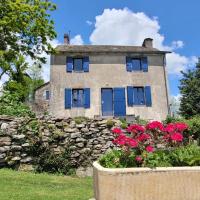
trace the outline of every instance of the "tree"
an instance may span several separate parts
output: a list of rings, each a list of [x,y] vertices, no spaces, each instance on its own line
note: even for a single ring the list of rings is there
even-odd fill
[[[199,61],[197,64],[195,69],[193,70],[189,70],[186,72],[182,72],[183,77],[180,81],[180,87],[179,87],[181,95],[180,111],[181,115],[187,118],[189,118],[193,116],[198,115],[200,114],[200,58]]]
[[[57,36],[54,30],[54,24],[50,17],[49,11],[52,11],[56,9],[56,5],[47,0],[0,0],[0,69],[0,78],[12,68],[13,61],[17,59],[18,56],[22,56],[29,57],[40,65],[46,62],[45,57],[40,54],[44,52],[48,53],[55,52],[49,41],[53,39]]]
[[[10,61],[10,67],[5,73],[9,76],[9,80],[5,83],[4,90],[9,91],[11,95],[12,94],[17,95],[20,100],[23,101],[28,97],[29,91],[29,86],[31,82],[31,78],[30,77],[27,73],[28,65],[25,61],[24,57],[21,55],[17,58],[12,60],[12,64]]]
[[[34,96],[35,89],[36,89],[40,86],[44,84],[44,79],[42,77],[42,70],[38,65],[35,65],[31,66],[28,70],[28,74],[29,74],[31,78],[31,82],[29,86],[29,99],[32,100],[33,100]]]
[[[12,62],[11,65],[12,67],[5,73],[9,76],[9,80],[5,83],[4,90],[8,91],[11,93],[9,94],[17,95],[20,100],[23,101],[28,100],[32,100],[33,98],[33,94],[35,89],[40,86],[44,83],[44,81],[41,74],[42,70],[39,65],[33,65],[29,67],[25,60],[23,56],[19,56],[17,59],[13,60],[13,64]]]

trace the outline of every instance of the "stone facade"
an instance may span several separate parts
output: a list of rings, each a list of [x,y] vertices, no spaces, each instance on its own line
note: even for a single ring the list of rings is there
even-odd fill
[[[35,156],[30,151],[35,144],[35,141],[40,141],[40,144],[48,148],[56,154],[60,154],[66,150],[70,150],[70,161],[74,167],[79,169],[88,167],[92,165],[92,162],[96,160],[109,149],[113,147],[112,141],[114,137],[110,129],[112,125],[120,125],[120,120],[107,120],[99,119],[93,120],[77,118],[76,120],[70,118],[66,119],[62,119],[47,117],[41,117],[36,119],[24,118],[12,118],[5,116],[0,116],[0,167],[10,166],[19,167],[25,167],[32,170],[32,165],[37,164],[35,161]]]
[[[35,111],[37,113],[43,113],[49,110],[49,106],[50,94],[50,83],[48,82],[44,84],[35,90],[34,99],[34,103],[31,105],[34,112]],[[49,98],[48,98],[46,93],[49,92]]]
[[[102,105],[101,88],[125,88],[125,97],[126,115],[134,115],[149,120],[161,120],[165,119],[169,112],[168,101],[167,81],[165,67],[165,52],[160,51],[148,45],[148,47],[139,47],[99,46],[85,45],[87,46],[63,45],[57,47],[58,54],[51,56],[50,87],[51,92],[50,109],[50,114],[59,117],[68,117],[85,116],[91,118],[95,116],[102,116]],[[77,108],[65,109],[65,88],[90,88],[90,108]],[[152,104],[149,108],[145,105],[133,106],[128,106],[127,86],[135,86],[140,87],[151,86],[151,92]],[[89,72],[77,73],[78,72],[66,73],[66,58],[70,56],[74,58],[88,56],[89,58]],[[131,72],[127,72],[126,67],[126,56],[139,58],[142,57],[147,57],[148,63],[148,72],[139,71]]]

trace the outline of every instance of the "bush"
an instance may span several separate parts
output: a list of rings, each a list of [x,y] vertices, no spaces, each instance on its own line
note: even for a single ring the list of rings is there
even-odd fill
[[[200,140],[200,116],[196,116],[190,119],[186,120],[187,125],[188,123],[189,129],[188,131],[189,135],[193,136],[194,139],[199,140]]]
[[[79,116],[81,117],[75,117],[74,120],[76,124],[80,124],[88,120],[88,118],[86,117]]]
[[[116,123],[112,120],[111,119],[107,120],[106,124],[108,128],[112,128],[115,124]]]
[[[177,122],[181,122],[186,121],[182,118],[175,117],[168,115],[164,121],[162,122],[165,124],[173,123]]]
[[[170,156],[171,158],[171,162],[173,166],[199,166],[200,164],[200,147],[196,145],[189,145],[185,147],[182,147],[178,148],[171,152]]]
[[[34,117],[35,115],[30,109],[29,107],[20,101],[19,97],[15,94],[11,94],[8,92],[4,92],[2,96],[0,98],[0,115],[4,115],[13,116],[22,117],[27,116]]]
[[[184,123],[180,122],[166,124],[156,121],[154,121],[149,123],[144,126],[136,124],[130,125],[125,131],[120,128],[114,128],[112,131],[116,136],[113,142],[115,144],[121,149],[117,151],[111,152],[104,156],[100,159],[100,163],[104,166],[109,167],[127,167],[134,166],[151,167],[166,166],[164,167],[173,166],[180,166],[180,162],[174,162],[175,158],[173,157],[176,153],[177,149],[185,147],[189,147],[193,141],[191,137],[187,134],[184,133],[188,131],[188,125]],[[192,156],[188,156],[189,161],[193,162],[192,160],[194,155],[198,155],[197,152],[200,151],[195,145],[196,151],[190,151]],[[188,166],[190,164],[185,162]],[[174,153],[172,156],[172,151]]]
[[[69,160],[70,156],[70,152],[68,151],[66,151],[58,155],[53,152],[47,148],[42,152],[44,153],[39,154],[39,155],[36,160],[36,171],[39,172],[58,173],[64,174],[66,175],[70,175],[74,173],[74,170]]]
[[[102,156],[99,161],[101,165],[107,168],[115,168],[130,167],[137,166],[135,160],[135,156],[134,152],[127,154],[123,151],[117,150],[113,150],[107,153],[107,154]]]
[[[141,156],[136,156],[134,152],[126,153],[122,150],[114,150],[101,157],[99,161],[102,166],[108,168],[117,168],[138,167],[147,167],[151,168],[160,167],[184,166],[200,166],[200,147],[196,145],[192,144],[194,145],[189,145],[181,147],[177,147],[173,149],[169,150],[160,150],[156,151],[153,153],[143,152]]]

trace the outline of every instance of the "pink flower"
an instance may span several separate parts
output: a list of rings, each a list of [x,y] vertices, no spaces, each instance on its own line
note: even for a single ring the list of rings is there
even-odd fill
[[[175,141],[182,142],[183,139],[183,135],[180,133],[176,132],[172,134],[171,133],[170,139],[171,137],[171,140]]]
[[[167,124],[167,125],[164,129],[165,132],[171,133],[175,131],[176,127],[174,124],[170,123],[171,124]]]
[[[132,125],[131,125],[127,128],[127,132],[131,132],[135,133],[142,132],[142,134],[145,130],[145,128],[143,126],[135,124]]]
[[[170,134],[165,134],[163,137],[164,140],[168,141],[170,138]]]
[[[126,143],[127,138],[126,135],[122,134],[120,134],[117,139],[114,140],[114,144],[115,143],[121,146],[125,145]]]
[[[119,128],[114,128],[112,131],[113,133],[118,134],[118,135],[122,133],[122,130]]]
[[[128,145],[133,148],[137,147],[138,146],[138,142],[134,139],[130,138],[127,138],[127,145]]]
[[[142,157],[140,156],[136,156],[135,160],[138,162],[141,162],[142,161]]]
[[[147,140],[151,138],[152,137],[148,134],[144,133],[140,135],[139,135],[138,139],[137,137],[138,141],[140,141],[141,142]]]
[[[146,129],[149,130],[153,130],[157,129],[161,131],[165,130],[164,129],[164,127],[162,123],[158,121],[154,121],[152,122],[151,122],[146,125]]]
[[[176,128],[177,131],[182,132],[187,129],[188,129],[188,125],[184,123],[178,122],[174,124]]]
[[[149,153],[154,151],[154,147],[153,147],[149,145],[149,146],[146,147],[146,151],[149,152]]]

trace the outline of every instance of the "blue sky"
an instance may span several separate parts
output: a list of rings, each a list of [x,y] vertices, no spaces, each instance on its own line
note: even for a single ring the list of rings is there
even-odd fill
[[[198,55],[200,29],[198,27],[198,23],[200,20],[200,16],[199,12],[200,2],[199,0],[193,0],[189,1],[185,0],[170,0],[166,1],[154,0],[75,0],[71,1],[67,0],[53,0],[57,5],[57,10],[52,13],[52,16],[55,22],[55,27],[58,35],[57,39],[61,44],[63,41],[63,34],[66,32],[71,31],[71,37],[74,44],[120,44],[141,45],[142,36],[156,37],[154,39],[157,48],[174,51],[173,55],[168,58],[168,66],[170,91],[171,95],[177,95],[179,92],[178,87],[180,76],[179,70],[186,70],[194,66]],[[99,16],[97,20],[96,16]]]

